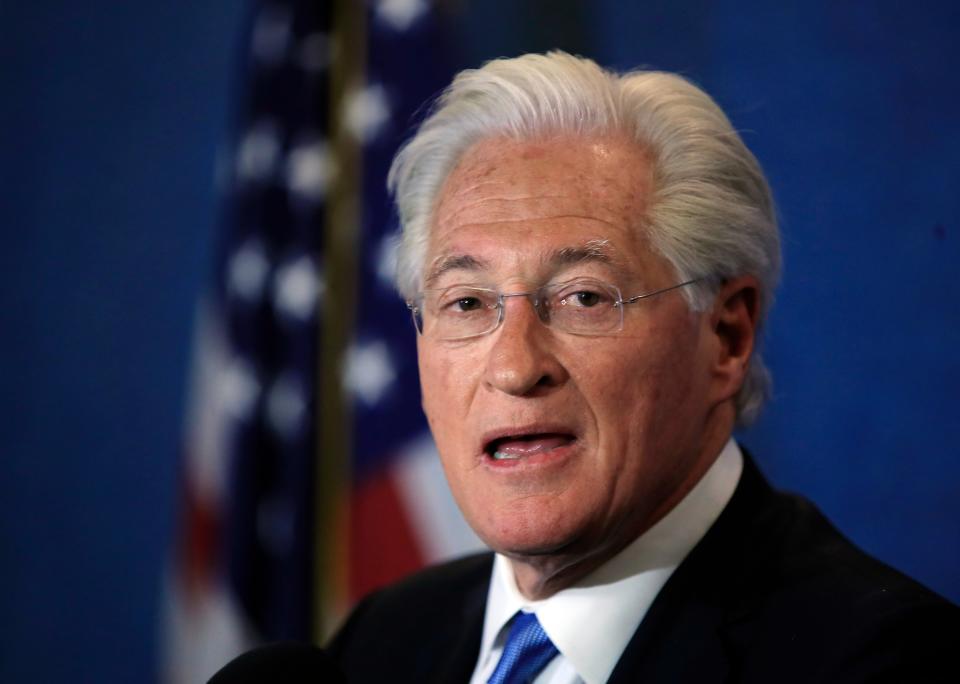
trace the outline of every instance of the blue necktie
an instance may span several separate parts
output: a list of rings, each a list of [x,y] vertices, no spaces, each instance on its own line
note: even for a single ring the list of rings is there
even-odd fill
[[[528,684],[558,652],[538,621],[535,614],[519,612],[513,621],[503,652],[496,668],[487,684]]]

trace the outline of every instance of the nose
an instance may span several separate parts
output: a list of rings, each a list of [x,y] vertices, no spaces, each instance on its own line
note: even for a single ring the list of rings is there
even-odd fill
[[[524,296],[503,298],[503,321],[498,329],[493,332],[494,339],[486,360],[484,383],[488,388],[514,396],[530,396],[546,392],[566,381],[568,375],[565,367],[557,356],[552,333],[540,319],[531,298]]]

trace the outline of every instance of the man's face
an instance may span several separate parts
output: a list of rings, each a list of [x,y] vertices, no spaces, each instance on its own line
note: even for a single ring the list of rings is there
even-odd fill
[[[418,352],[424,405],[452,491],[471,526],[492,548],[516,559],[556,556],[573,566],[607,559],[657,520],[694,484],[717,452],[705,453],[711,403],[710,358],[714,351],[707,314],[691,313],[679,289],[625,306],[623,331],[603,336],[578,336],[554,330],[540,321],[528,298],[505,298],[504,322],[496,331],[478,338],[453,342],[419,337]],[[641,224],[652,190],[652,171],[643,149],[623,138],[562,136],[532,143],[489,138],[470,148],[443,186],[435,212],[426,262],[427,289],[463,284],[494,288],[502,292],[527,292],[547,283],[583,276],[615,284],[625,298],[678,283],[669,263],[649,249]]]

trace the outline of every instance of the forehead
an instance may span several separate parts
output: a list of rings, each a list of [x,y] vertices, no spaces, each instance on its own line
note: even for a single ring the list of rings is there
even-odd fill
[[[649,254],[642,228],[652,188],[652,170],[646,150],[624,137],[563,135],[539,140],[519,141],[501,137],[482,140],[467,151],[442,188],[434,214],[426,264],[428,283],[437,271],[469,265],[471,269],[530,269],[551,258],[570,261],[569,254],[598,255],[612,267],[635,268]]]

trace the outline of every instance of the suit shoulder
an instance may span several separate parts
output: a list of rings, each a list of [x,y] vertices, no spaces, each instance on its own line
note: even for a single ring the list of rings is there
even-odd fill
[[[728,557],[730,571],[726,584],[738,585],[749,595],[759,596],[762,601],[773,601],[779,596],[795,596],[806,605],[817,605],[819,598],[827,603],[827,608],[844,609],[901,601],[905,604],[946,601],[907,576],[867,554],[848,539],[807,499],[801,496],[777,491],[770,486],[752,461],[747,459],[741,481],[731,502],[709,534],[713,541],[705,551],[705,560]]]
[[[766,559],[765,573],[770,579],[770,589],[803,595],[806,601],[820,597],[836,610],[842,609],[881,614],[900,603],[905,607],[926,604],[940,604],[951,606],[947,601],[908,576],[866,553],[848,539],[808,500],[796,495],[780,494],[778,521],[767,531],[765,542],[769,549]]]
[[[425,569],[395,584],[374,592],[361,601],[328,646],[328,651],[352,682],[408,681],[413,682],[455,681],[467,678],[476,660],[493,556],[488,552]]]
[[[378,590],[365,597],[355,608],[347,621],[331,643],[331,649],[336,650],[360,637],[365,641],[377,638],[372,632],[402,634],[406,630],[416,630],[424,624],[445,624],[458,621],[464,611],[482,613],[493,560],[492,553],[480,553],[424,569],[394,584]]]
[[[890,566],[868,555],[845,537],[812,503],[802,497],[775,493],[776,501],[752,527],[748,539],[758,550],[752,557],[752,570],[742,578],[744,595],[749,595],[754,619],[733,627],[730,634],[752,635],[742,645],[755,654],[754,665],[768,664],[771,673],[780,661],[805,662],[798,670],[810,677],[833,681],[860,681],[877,677],[904,676],[911,681],[942,681],[935,676],[936,668],[952,662],[960,633],[960,608]]]

